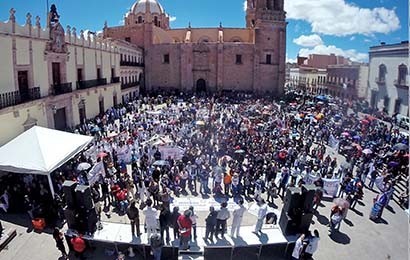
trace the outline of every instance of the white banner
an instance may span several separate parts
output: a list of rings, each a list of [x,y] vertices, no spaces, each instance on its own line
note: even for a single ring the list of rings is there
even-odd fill
[[[323,196],[331,197],[335,197],[337,196],[338,188],[339,190],[340,180],[338,179],[322,179],[323,183],[323,188],[324,192]]]
[[[88,173],[87,175],[89,183],[90,186],[97,182],[100,176],[106,177],[104,176],[106,175],[103,162],[102,161],[100,162],[95,164]]]
[[[306,184],[311,185],[309,184],[314,184],[314,182],[316,182],[319,178],[319,176],[315,176],[311,174],[307,174],[309,175],[305,176],[305,180],[304,180]]]
[[[165,160],[169,158],[170,157],[175,160],[181,160],[185,152],[183,148],[176,146],[175,147],[169,146],[160,146],[159,149],[162,159]]]
[[[329,140],[329,147],[330,145],[333,149],[338,150],[339,146],[339,140],[337,139],[332,135],[330,135]]]

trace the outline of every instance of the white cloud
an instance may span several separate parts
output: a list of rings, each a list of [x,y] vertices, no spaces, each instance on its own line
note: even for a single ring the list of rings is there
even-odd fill
[[[119,20],[118,25],[124,25],[124,20],[122,19],[123,20]]]
[[[299,54],[300,56],[304,57],[308,57],[309,54],[323,54],[328,55],[333,53],[334,54],[338,56],[342,56],[348,58],[352,61],[358,62],[362,62],[367,61],[368,57],[368,53],[361,53],[354,49],[352,49],[344,50],[333,45],[318,45],[313,48],[309,49],[310,48],[304,48],[300,49]]]
[[[350,37],[350,41],[354,41],[356,38],[357,37],[354,36]]]
[[[172,22],[176,21],[177,18],[174,16],[170,16],[169,19],[170,22]]]
[[[286,54],[286,62],[289,63],[296,63],[297,61],[298,60],[290,58],[289,59],[288,54]]]
[[[246,13],[247,9],[247,0],[244,0],[243,7],[243,9]]]
[[[301,35],[299,38],[293,39],[293,42],[298,45],[304,47],[314,47],[318,45],[323,45],[323,42],[320,36],[316,34],[311,34],[313,35]]]
[[[368,8],[362,8],[342,0],[317,0],[313,1],[299,0],[292,0],[290,1],[285,1],[285,8],[288,19],[302,20],[307,21],[311,25],[313,33],[320,33],[328,35],[344,36],[356,34],[371,35],[375,33],[382,33],[387,34],[400,28],[400,21],[394,9],[387,9],[383,7],[377,7],[372,9]]]

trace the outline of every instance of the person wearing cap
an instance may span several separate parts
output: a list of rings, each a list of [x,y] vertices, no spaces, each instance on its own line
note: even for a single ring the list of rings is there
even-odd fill
[[[246,209],[243,204],[244,204],[244,201],[241,197],[238,202],[238,204],[235,208],[233,212],[232,226],[231,231],[231,237],[235,237],[234,236],[236,232],[236,236],[239,237],[239,232],[242,221],[243,216],[246,210]]]
[[[180,249],[183,250],[187,250],[191,247],[189,245],[190,235],[191,237],[192,221],[190,217],[191,217],[192,213],[190,210],[186,210],[183,215],[179,216],[177,220],[178,228],[179,226],[180,238]]]

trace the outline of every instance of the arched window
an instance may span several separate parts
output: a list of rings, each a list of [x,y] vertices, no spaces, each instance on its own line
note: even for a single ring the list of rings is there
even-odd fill
[[[158,18],[156,15],[154,18],[154,25],[157,26],[158,26]]]
[[[406,65],[402,64],[400,66],[399,64],[398,71],[398,81],[399,83],[403,83],[404,86],[406,79],[407,74],[408,76],[408,70]]]
[[[273,9],[272,8],[271,1],[273,0],[266,0],[266,8],[269,10]]]
[[[142,23],[143,22],[142,17],[143,16],[138,16],[138,23]]]
[[[382,63],[379,67],[379,80],[380,82],[384,82],[385,80],[385,78],[387,70],[385,65],[383,64]]]

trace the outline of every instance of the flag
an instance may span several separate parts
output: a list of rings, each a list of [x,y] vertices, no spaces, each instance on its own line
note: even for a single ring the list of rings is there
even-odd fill
[[[329,144],[333,149],[338,150],[339,148],[339,140],[334,137],[332,133],[329,138]]]

